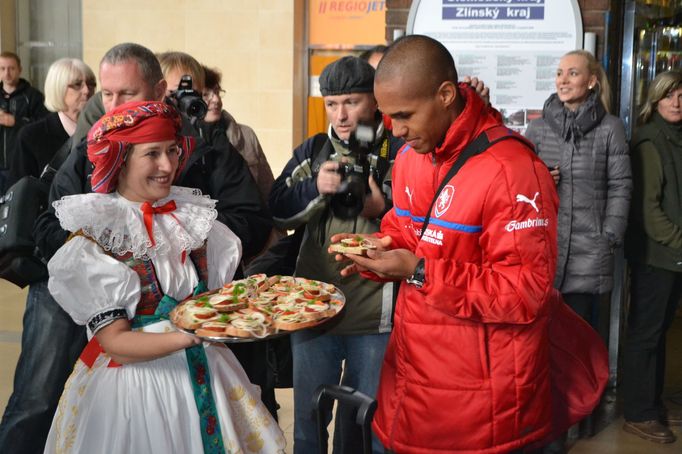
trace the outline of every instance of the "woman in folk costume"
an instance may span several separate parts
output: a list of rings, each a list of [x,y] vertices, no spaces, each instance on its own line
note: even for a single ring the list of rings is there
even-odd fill
[[[279,427],[261,403],[258,389],[252,385],[230,350],[221,344],[202,344],[198,338],[173,330],[167,315],[178,301],[209,288],[216,288],[231,280],[240,260],[241,242],[230,229],[216,220],[215,201],[196,190],[171,186],[193,149],[193,139],[179,136],[180,117],[172,107],[160,102],[134,102],[120,106],[95,123],[88,136],[88,155],[95,167],[91,182],[94,193],[65,197],[54,204],[61,226],[74,234],[49,262],[49,291],[77,323],[86,325],[91,338],[67,383],[50,431],[45,452],[102,453],[178,453],[283,452],[285,440]]]

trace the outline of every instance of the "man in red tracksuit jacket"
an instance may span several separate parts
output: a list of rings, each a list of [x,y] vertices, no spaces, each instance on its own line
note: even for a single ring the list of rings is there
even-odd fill
[[[558,201],[553,181],[545,165],[521,139],[503,139],[469,160],[439,194],[430,213],[430,222],[422,237],[421,229],[438,187],[464,148],[484,131],[491,140],[500,133],[500,122],[468,86],[458,83],[454,62],[446,48],[431,38],[412,34],[395,42],[381,61],[375,76],[375,94],[381,110],[392,118],[394,134],[408,143],[398,154],[393,171],[393,208],[384,218],[375,242],[379,249],[368,257],[346,256],[355,262],[341,272],[345,275],[359,271],[371,278],[402,280],[396,306],[394,328],[383,363],[374,431],[390,451],[423,453],[468,452],[486,453],[515,451],[544,438],[550,432],[551,414],[547,320],[556,259],[556,228]],[[331,241],[339,241],[344,234],[334,236]]]

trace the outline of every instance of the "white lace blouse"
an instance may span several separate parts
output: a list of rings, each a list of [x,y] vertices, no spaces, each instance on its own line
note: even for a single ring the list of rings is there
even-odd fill
[[[190,296],[199,279],[188,252],[199,247],[207,240],[207,256],[209,276],[208,288],[216,288],[232,279],[241,258],[241,241],[229,228],[216,220],[215,201],[193,189],[173,187],[169,196],[152,205],[157,208],[174,199],[177,208],[171,213],[153,215],[154,246],[146,230],[140,203],[130,201],[117,194],[84,194],[65,197],[53,204],[63,229],[73,232],[82,231],[88,237],[76,236],[59,249],[48,264],[49,277],[48,288],[54,298],[76,323],[86,325],[94,316],[118,309],[124,309],[131,320],[141,295],[139,277],[130,267],[105,252],[121,255],[131,251],[136,258],[148,259],[152,261],[163,293],[178,300]]]

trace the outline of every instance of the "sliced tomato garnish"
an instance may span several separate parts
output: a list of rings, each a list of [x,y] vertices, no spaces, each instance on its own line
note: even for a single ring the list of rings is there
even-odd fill
[[[216,315],[212,313],[197,313],[193,315],[195,318],[205,320],[212,318]]]

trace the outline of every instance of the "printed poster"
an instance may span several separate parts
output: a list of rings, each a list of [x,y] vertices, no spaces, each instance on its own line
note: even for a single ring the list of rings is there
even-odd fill
[[[408,22],[407,33],[428,35],[442,42],[453,55],[460,78],[467,75],[479,77],[490,88],[492,105],[502,113],[508,126],[519,131],[524,131],[529,121],[540,116],[544,102],[555,89],[554,79],[559,58],[568,51],[581,48],[583,40],[582,22],[577,0],[414,0]]]

